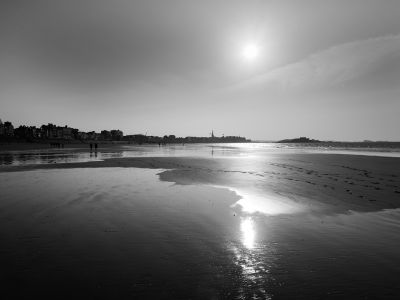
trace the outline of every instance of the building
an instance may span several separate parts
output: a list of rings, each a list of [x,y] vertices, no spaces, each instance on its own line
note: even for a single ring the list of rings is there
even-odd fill
[[[85,132],[78,131],[77,135],[77,139],[81,140],[85,140],[88,139],[88,134]]]
[[[111,137],[111,132],[107,130],[102,130],[100,134],[101,135],[101,139],[104,140],[111,140],[112,136]]]
[[[14,128],[11,122],[8,121],[4,122],[4,125],[0,120],[1,125],[0,126],[0,135],[6,136],[11,137],[9,136],[14,136]]]
[[[34,126],[28,126],[22,125],[15,129],[14,130],[14,136],[21,139],[25,139],[30,140],[38,138],[40,138],[40,131]]]
[[[90,131],[92,132],[87,132],[87,139],[90,140],[96,140],[100,139],[101,135],[100,134],[95,132],[96,131]]]
[[[57,138],[57,129],[56,125],[49,123],[46,125],[42,125],[41,128],[41,135],[43,138],[48,139]]]
[[[1,120],[0,118],[0,136],[3,136],[4,134],[4,125]]]
[[[74,138],[73,135],[73,128],[71,128],[66,125],[63,127],[62,128],[61,133],[61,137],[64,139],[68,139],[70,140]]]
[[[123,132],[120,130],[111,130],[110,135],[111,133],[111,139],[114,140],[118,141],[122,140],[123,136]]]

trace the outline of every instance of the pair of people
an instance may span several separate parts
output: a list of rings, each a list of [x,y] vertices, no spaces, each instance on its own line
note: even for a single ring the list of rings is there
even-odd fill
[[[90,148],[91,152],[93,149],[93,144],[96,152],[97,151],[98,145],[97,143],[92,144],[94,143],[90,143]]]

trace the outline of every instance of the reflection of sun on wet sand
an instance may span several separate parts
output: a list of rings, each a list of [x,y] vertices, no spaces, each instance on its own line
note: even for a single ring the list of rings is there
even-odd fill
[[[229,188],[236,192],[241,198],[231,207],[240,207],[243,211],[243,212],[252,214],[257,213],[261,213],[269,216],[273,216],[285,214],[294,214],[308,211],[306,205],[303,200],[304,205],[287,197],[284,197],[278,194],[274,194],[270,192],[265,192],[260,194],[248,192],[241,190],[237,190],[233,188]]]
[[[320,154],[275,154],[266,156],[232,157],[218,158],[164,157],[115,158],[92,162],[11,166],[0,166],[0,243],[2,247],[1,262],[7,276],[1,278],[20,296],[34,295],[63,289],[65,282],[69,282],[68,296],[75,296],[78,288],[86,295],[127,297],[188,298],[325,298],[331,295],[353,297],[372,295],[386,296],[399,289],[396,280],[399,273],[400,257],[396,250],[400,247],[399,228],[400,159],[394,158]],[[355,277],[362,289],[354,289]]]
[[[241,221],[241,231],[243,236],[242,239],[244,246],[249,249],[254,249],[255,232],[253,220],[250,218],[246,218]]]

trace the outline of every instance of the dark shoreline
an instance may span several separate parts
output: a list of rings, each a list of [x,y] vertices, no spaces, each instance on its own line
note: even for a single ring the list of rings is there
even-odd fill
[[[55,141],[37,142],[30,143],[26,142],[22,142],[4,143],[0,142],[0,152],[9,151],[37,150],[56,149],[69,149],[73,148],[84,149],[89,149],[90,144],[98,143],[99,150],[106,148],[112,148],[124,146],[136,146],[143,147],[141,146],[155,147],[160,145],[157,143],[134,143],[123,141],[87,141],[79,143],[75,141],[65,141],[53,140]],[[193,143],[168,143],[161,146],[190,145],[215,144],[232,144],[229,142],[197,142]],[[62,148],[51,146],[51,143],[57,143],[63,146]],[[253,143],[251,142],[245,142],[248,143]]]
[[[158,143],[134,143],[126,141],[81,141],[83,142],[66,140],[45,140],[47,141],[29,142],[0,142],[0,151],[15,151],[30,150],[53,149],[52,143],[58,143],[63,145],[63,147],[67,149],[72,148],[80,148],[84,149],[88,148],[90,144],[96,143],[101,147],[135,146],[158,146]],[[291,142],[290,143],[284,142],[268,142],[248,141],[244,143],[255,144],[261,144],[263,143],[274,144],[278,147],[287,146],[297,148],[315,148],[338,149],[359,149],[389,151],[389,152],[396,151],[400,151],[400,142],[388,142],[384,141],[368,142],[322,141],[305,143]],[[168,143],[163,146],[180,145],[190,145],[213,144],[218,144],[222,145],[227,144],[232,144],[229,142],[217,142],[207,141],[209,142],[181,143]]]

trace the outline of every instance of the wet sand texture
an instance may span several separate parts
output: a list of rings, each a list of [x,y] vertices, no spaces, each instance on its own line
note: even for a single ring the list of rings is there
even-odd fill
[[[10,299],[30,299],[34,296],[58,298],[181,299],[234,299],[269,298],[276,299],[347,298],[358,299],[388,298],[397,299],[399,295],[400,256],[398,252],[400,245],[399,231],[400,227],[399,198],[400,159],[344,155],[306,154],[277,154],[261,158],[184,158],[174,157],[109,159],[97,162],[0,167],[0,209],[1,281],[5,292],[12,293]],[[272,193],[306,209],[299,213],[268,215],[257,213],[249,214],[237,206],[231,207],[242,197],[231,190],[259,196]]]

